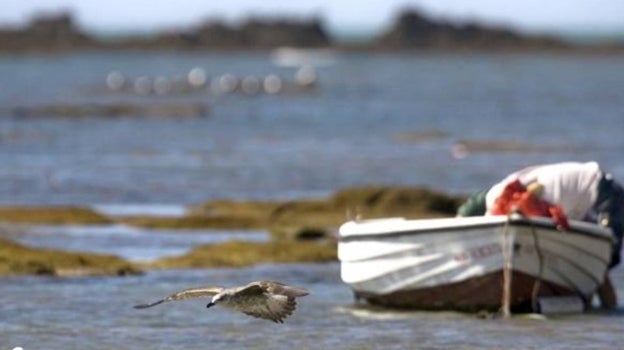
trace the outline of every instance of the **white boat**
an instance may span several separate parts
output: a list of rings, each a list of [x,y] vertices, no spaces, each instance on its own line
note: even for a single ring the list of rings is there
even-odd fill
[[[526,218],[518,216],[482,216],[474,217],[411,220],[392,218],[346,222],[339,229],[338,256],[341,263],[341,279],[353,289],[356,297],[372,304],[391,307],[425,309],[447,309],[471,311],[508,309],[512,312],[536,312],[539,307],[537,300],[557,296],[565,297],[576,296],[586,308],[593,294],[603,281],[611,255],[612,237],[608,229],[586,222],[570,221],[570,230],[558,231],[549,218]]]
[[[271,56],[271,60],[274,65],[282,67],[302,67],[306,66],[311,67],[322,67],[334,65],[336,60],[336,55],[333,50],[324,48],[305,48],[281,47],[272,51]]]

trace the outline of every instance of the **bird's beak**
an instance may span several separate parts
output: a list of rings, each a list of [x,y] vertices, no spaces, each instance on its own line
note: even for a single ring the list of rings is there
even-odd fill
[[[209,308],[213,306],[214,305],[216,305],[212,302],[208,303],[206,306],[206,308]]]

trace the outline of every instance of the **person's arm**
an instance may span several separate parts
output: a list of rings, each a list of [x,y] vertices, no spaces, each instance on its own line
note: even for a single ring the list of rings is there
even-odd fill
[[[557,205],[550,205],[548,209],[551,216],[559,229],[569,230],[569,224],[566,216],[561,206]]]
[[[526,190],[524,186],[518,179],[506,185],[503,191],[500,195],[495,201],[493,206],[489,212],[493,215],[506,215],[510,213],[514,204],[514,199],[517,200],[517,195],[524,192]]]

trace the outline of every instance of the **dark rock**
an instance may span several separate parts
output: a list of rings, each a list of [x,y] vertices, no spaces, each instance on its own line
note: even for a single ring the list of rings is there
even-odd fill
[[[158,33],[152,36],[127,37],[103,40],[85,34],[75,26],[70,14],[63,13],[55,15],[36,16],[26,28],[0,28],[0,52],[67,51],[83,49],[244,49],[265,49],[283,46],[306,47],[329,46],[331,42],[318,19],[296,21],[290,20],[266,20],[252,19],[239,26],[231,26],[218,22],[207,22],[190,31],[171,31]]]
[[[319,20],[315,20],[298,22],[281,20],[279,21],[269,21],[251,20],[244,25],[240,30],[242,33],[247,45],[264,48],[271,48],[283,46],[304,47],[320,47],[329,45],[330,41],[323,29]]]
[[[11,114],[16,117],[60,117],[75,118],[98,117],[126,117],[130,116],[139,117],[146,117],[165,118],[170,117],[183,118],[202,117],[207,115],[207,107],[201,104],[121,104],[95,104],[73,105],[67,104],[36,106],[32,107],[26,106],[13,108]]]
[[[34,18],[27,28],[0,29],[0,51],[61,51],[82,48],[86,48],[95,46],[95,41],[75,27],[71,16],[65,12],[57,15],[41,15]]]
[[[137,266],[121,258],[111,255],[80,252],[69,252],[53,249],[40,248],[23,245],[4,238],[0,238],[0,276],[15,275],[47,275],[71,277],[84,276],[117,276],[136,275],[142,272]]]
[[[239,26],[228,25],[218,21],[210,21],[202,24],[194,30],[189,32],[174,32],[161,34],[152,40],[150,45],[163,47],[170,46],[189,49],[268,49],[287,46],[306,48],[329,46],[331,43],[319,20],[302,21],[270,20],[251,19]]]
[[[400,14],[391,29],[374,39],[356,43],[335,43],[325,30],[319,18],[303,20],[267,19],[251,19],[238,25],[227,24],[219,21],[207,21],[189,30],[166,31],[147,36],[129,36],[113,38],[101,38],[86,34],[78,28],[68,13],[38,16],[25,28],[0,28],[0,52],[59,52],[83,50],[264,50],[287,46],[301,48],[335,47],[347,50],[403,50],[407,49],[438,50],[560,50],[596,53],[621,53],[624,47],[620,41],[597,45],[575,45],[549,36],[528,36],[507,28],[499,28],[473,23],[454,23],[432,19],[415,10],[407,10]]]
[[[40,206],[31,207],[19,206],[2,206],[0,209],[0,222],[6,223],[21,224],[56,225],[103,225],[113,223],[110,219],[98,213],[91,209],[77,206],[54,206],[50,207]]]
[[[233,241],[198,246],[183,255],[166,257],[145,264],[144,268],[153,269],[207,268],[218,267],[242,267],[257,264],[304,263],[321,263],[337,261],[337,246],[335,242],[285,241],[257,242]]]
[[[270,229],[271,238],[275,241],[287,240],[296,241],[317,241],[334,240],[335,238],[334,230],[328,227],[312,226],[307,226],[273,225]]]
[[[390,30],[382,34],[376,41],[377,47],[391,49],[514,49],[529,49],[564,48],[568,45],[553,38],[541,36],[525,36],[506,28],[499,28],[483,26],[475,23],[457,24],[433,20],[414,10],[408,10],[401,13],[395,23]]]

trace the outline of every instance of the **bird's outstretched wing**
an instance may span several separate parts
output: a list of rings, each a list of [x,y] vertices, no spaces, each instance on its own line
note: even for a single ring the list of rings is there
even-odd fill
[[[180,291],[170,295],[160,300],[151,303],[135,305],[134,308],[138,309],[142,309],[152,307],[160,304],[166,302],[186,299],[190,298],[203,297],[211,297],[217,294],[224,289],[221,287],[201,287],[197,288],[193,288]]]
[[[277,295],[281,295],[289,297],[302,297],[308,295],[309,293],[307,290],[286,285],[278,282],[264,280],[260,281],[252,282],[241,288],[237,293],[246,294],[254,294],[267,293]]]
[[[254,317],[266,319],[279,323],[283,323],[283,320],[292,314],[296,308],[296,297],[300,297],[310,294],[307,290],[302,289],[285,285],[281,283],[272,281],[256,281],[239,288],[236,293],[237,296],[245,298],[253,299],[253,302],[248,303],[245,308],[240,310],[246,314]]]
[[[277,323],[283,323],[285,318],[286,318],[292,314],[296,308],[296,302],[294,297],[289,297],[282,295],[269,295],[265,294],[257,297],[254,303],[241,311],[246,314],[255,317],[270,320]]]

